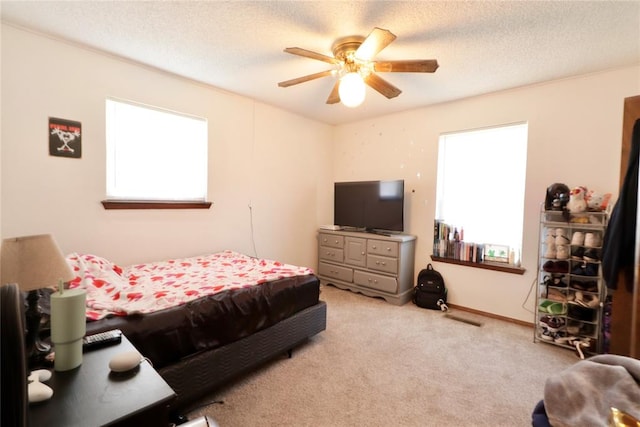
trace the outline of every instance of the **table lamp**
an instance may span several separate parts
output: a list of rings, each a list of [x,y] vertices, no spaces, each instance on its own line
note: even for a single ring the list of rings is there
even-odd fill
[[[36,364],[50,352],[50,346],[40,341],[39,332],[42,313],[38,304],[40,296],[39,288],[54,287],[60,281],[69,281],[75,277],[51,234],[44,234],[3,239],[0,251],[0,284],[16,283],[21,291],[28,292],[27,299],[28,307],[25,313],[27,333],[25,340],[26,353],[30,367]]]

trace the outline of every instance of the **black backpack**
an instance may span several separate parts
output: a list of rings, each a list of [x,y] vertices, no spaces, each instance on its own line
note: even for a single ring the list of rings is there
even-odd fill
[[[413,303],[420,307],[430,309],[447,311],[447,290],[442,275],[434,269],[431,264],[428,264],[426,269],[421,270],[418,275],[417,284],[414,289]]]

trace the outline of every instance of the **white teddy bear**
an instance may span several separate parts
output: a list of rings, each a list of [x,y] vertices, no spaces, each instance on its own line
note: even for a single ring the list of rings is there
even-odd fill
[[[578,186],[580,187],[574,187],[570,192],[570,198],[567,207],[570,213],[579,213],[587,211],[587,203],[585,198],[587,191],[586,187]]]

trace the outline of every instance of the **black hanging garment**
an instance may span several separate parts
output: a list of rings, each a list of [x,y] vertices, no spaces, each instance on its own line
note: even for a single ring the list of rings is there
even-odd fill
[[[638,197],[637,197],[640,148],[640,118],[634,124],[627,170],[622,184],[619,197],[613,209],[608,226],[603,238],[602,259],[602,266],[603,276],[608,288],[616,289],[619,272],[624,269],[632,276],[635,254],[636,222]],[[627,288],[631,293],[633,285],[632,281],[627,281]]]

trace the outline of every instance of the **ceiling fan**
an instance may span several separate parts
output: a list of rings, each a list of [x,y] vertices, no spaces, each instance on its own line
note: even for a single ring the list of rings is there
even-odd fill
[[[326,76],[335,75],[339,77],[326,101],[327,104],[335,104],[341,102],[348,106],[356,106],[364,100],[365,83],[389,99],[396,97],[400,94],[401,90],[377,75],[376,72],[435,72],[439,65],[435,59],[419,60],[372,61],[374,57],[397,37],[388,30],[375,27],[367,37],[357,36],[347,36],[339,39],[332,45],[333,57],[296,47],[283,49],[285,52],[326,62],[337,66],[332,69],[289,80],[277,83],[279,87],[287,87]],[[361,99],[357,102],[344,99],[348,97],[347,87],[349,79],[357,84]]]

